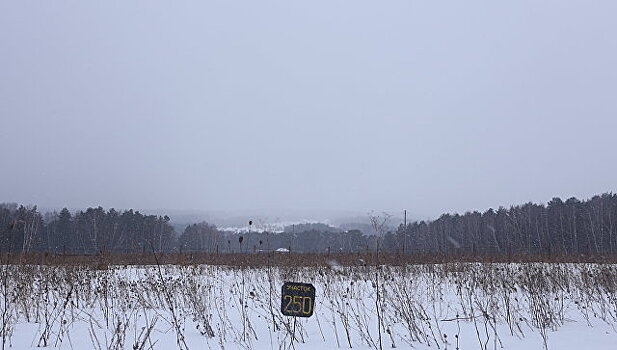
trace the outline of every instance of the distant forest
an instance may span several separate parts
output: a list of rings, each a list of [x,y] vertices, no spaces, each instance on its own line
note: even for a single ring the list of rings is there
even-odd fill
[[[529,203],[508,208],[490,209],[482,213],[476,211],[463,214],[444,214],[432,221],[415,221],[386,231],[386,217],[371,217],[375,234],[366,234],[358,229],[345,230],[321,224],[294,225],[279,233],[255,232],[234,233],[218,230],[214,225],[204,222],[188,225],[180,235],[173,229],[168,216],[147,215],[131,210],[119,212],[113,209],[90,208],[73,214],[66,208],[56,212],[42,214],[34,207],[27,207],[14,204],[0,204],[0,252],[46,252],[60,254],[134,253],[154,252],[207,252],[214,253],[271,251],[282,248],[295,252],[351,252],[374,251],[410,253],[475,254],[509,254],[602,255],[615,254],[617,249],[617,194],[606,193],[584,201],[573,198],[564,201],[556,197],[545,205]]]

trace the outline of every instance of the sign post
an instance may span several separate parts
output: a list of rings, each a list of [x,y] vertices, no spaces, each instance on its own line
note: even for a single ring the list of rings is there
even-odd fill
[[[313,315],[315,300],[315,289],[312,284],[289,282],[285,282],[282,287],[281,306],[281,313],[286,316],[309,317]]]

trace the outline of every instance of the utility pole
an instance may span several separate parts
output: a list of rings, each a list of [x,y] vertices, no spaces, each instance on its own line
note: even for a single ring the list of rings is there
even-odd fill
[[[406,239],[407,221],[407,212],[405,208],[404,213],[404,227],[403,234],[404,240],[403,249],[403,253],[406,253]]]
[[[295,234],[295,224],[292,224],[292,233],[290,241],[289,251],[291,254],[292,249],[293,241]]]

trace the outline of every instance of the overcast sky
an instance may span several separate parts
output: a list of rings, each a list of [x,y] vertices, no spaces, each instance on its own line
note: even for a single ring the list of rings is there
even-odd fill
[[[617,1],[315,1],[0,1],[0,200],[45,206],[194,209],[214,210],[277,209],[396,210],[406,208],[420,217],[528,202],[546,202],[554,196],[583,198],[617,189]]]

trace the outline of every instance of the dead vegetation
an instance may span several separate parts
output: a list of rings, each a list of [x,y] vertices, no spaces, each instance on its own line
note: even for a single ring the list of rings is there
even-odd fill
[[[176,265],[165,264],[128,267],[106,264],[104,269],[96,265],[2,265],[2,287],[0,291],[0,334],[5,349],[12,343],[15,326],[20,323],[34,323],[39,325],[33,341],[36,346],[60,346],[64,343],[72,344],[79,329],[86,329],[94,349],[156,349],[162,337],[174,337],[177,349],[190,349],[189,335],[197,333],[216,348],[232,347],[251,349],[259,342],[270,342],[273,348],[288,349],[309,340],[309,328],[318,325],[319,337],[345,348],[362,344],[376,349],[424,344],[432,347],[457,349],[460,337],[474,336],[477,349],[500,349],[504,334],[520,338],[537,331],[549,347],[549,332],[560,327],[576,314],[591,325],[596,320],[615,326],[617,322],[617,266],[608,264],[582,263],[461,263],[371,266],[369,257],[361,256],[368,264],[353,265],[334,262],[321,266],[283,266],[267,268],[245,268],[196,264]],[[311,281],[318,289],[318,303],[314,318],[306,320],[283,317],[278,309],[282,281]],[[473,331],[464,334],[460,329],[466,326]]]
[[[81,254],[59,254],[39,252],[19,253],[2,253],[2,261],[9,264],[86,266],[104,269],[111,265],[119,266],[140,265],[168,264],[179,265],[206,265],[240,267],[260,267],[277,266],[281,267],[302,266],[312,267],[323,266],[328,266],[330,261],[335,260],[340,266],[373,266],[377,265],[398,266],[421,264],[439,264],[463,262],[496,263],[530,263],[534,262],[557,263],[582,263],[613,264],[617,263],[617,255],[527,254],[453,254],[419,253],[383,252],[367,251],[351,253],[291,253],[287,252],[235,253],[210,253],[206,252],[184,253],[157,253],[155,257],[152,253],[131,253],[123,254],[119,253]]]

